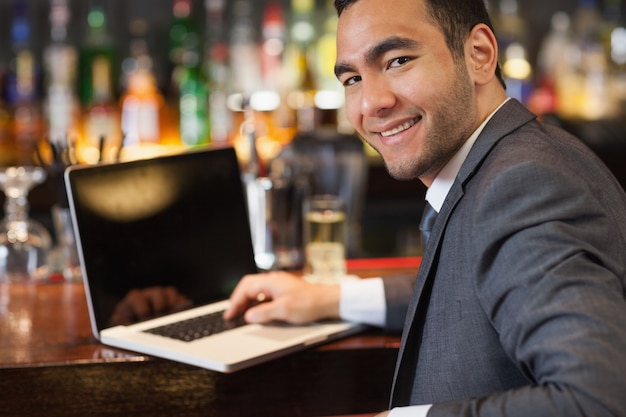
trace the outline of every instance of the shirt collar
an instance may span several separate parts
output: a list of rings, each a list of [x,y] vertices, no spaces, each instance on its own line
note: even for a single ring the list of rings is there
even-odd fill
[[[487,123],[493,116],[509,99],[504,100],[498,108],[491,113],[466,141],[456,153],[446,164],[438,174],[429,188],[426,193],[426,201],[439,213],[446,197],[453,184],[462,165],[474,144]]]

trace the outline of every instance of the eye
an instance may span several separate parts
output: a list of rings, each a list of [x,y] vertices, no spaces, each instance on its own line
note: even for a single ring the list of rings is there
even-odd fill
[[[411,59],[410,57],[401,57],[393,59],[390,63],[389,62],[388,68],[391,68],[400,67],[412,60]]]
[[[344,80],[342,83],[343,86],[346,87],[353,85],[362,80],[360,76],[353,76]]]

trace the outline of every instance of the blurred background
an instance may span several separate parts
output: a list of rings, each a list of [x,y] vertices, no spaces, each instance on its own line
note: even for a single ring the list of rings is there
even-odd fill
[[[252,165],[256,174],[266,174],[281,164],[274,163],[298,136],[320,131],[348,135],[354,134],[344,118],[342,90],[333,76],[335,12],[330,0],[0,0],[0,166],[19,164],[41,164],[51,167],[132,159],[205,146],[235,146],[246,170]],[[507,81],[509,95],[519,99],[546,121],[560,125],[581,137],[602,157],[623,184],[626,141],[626,17],[624,0],[490,0],[488,4],[500,43],[501,64]],[[417,182],[398,182],[389,178],[375,153],[366,148],[367,174],[363,179],[364,199],[360,256],[412,255],[418,251],[416,238],[424,188]],[[31,197],[33,213],[44,217],[59,198],[44,185],[34,190]],[[255,143],[251,144],[243,126],[253,126]]]

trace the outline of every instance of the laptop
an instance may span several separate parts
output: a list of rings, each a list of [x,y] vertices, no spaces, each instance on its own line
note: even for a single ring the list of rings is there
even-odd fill
[[[69,167],[65,173],[65,182],[78,248],[92,329],[96,338],[107,345],[227,373],[246,368],[295,351],[352,334],[364,329],[361,325],[340,321],[331,321],[299,326],[277,323],[265,325],[246,324],[241,320],[225,323],[220,314],[228,306],[228,297],[242,276],[258,271],[254,258],[247,207],[238,159],[233,147],[192,151],[179,154],[119,163]],[[205,328],[215,318],[219,330],[209,330]]]

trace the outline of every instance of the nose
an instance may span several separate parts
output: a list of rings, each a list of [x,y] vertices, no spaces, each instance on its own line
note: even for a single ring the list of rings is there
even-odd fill
[[[388,82],[385,81],[384,77],[374,76],[365,78],[363,78],[361,82],[361,102],[360,106],[362,115],[368,117],[379,117],[385,114],[385,112],[393,108],[396,102],[396,97]]]

